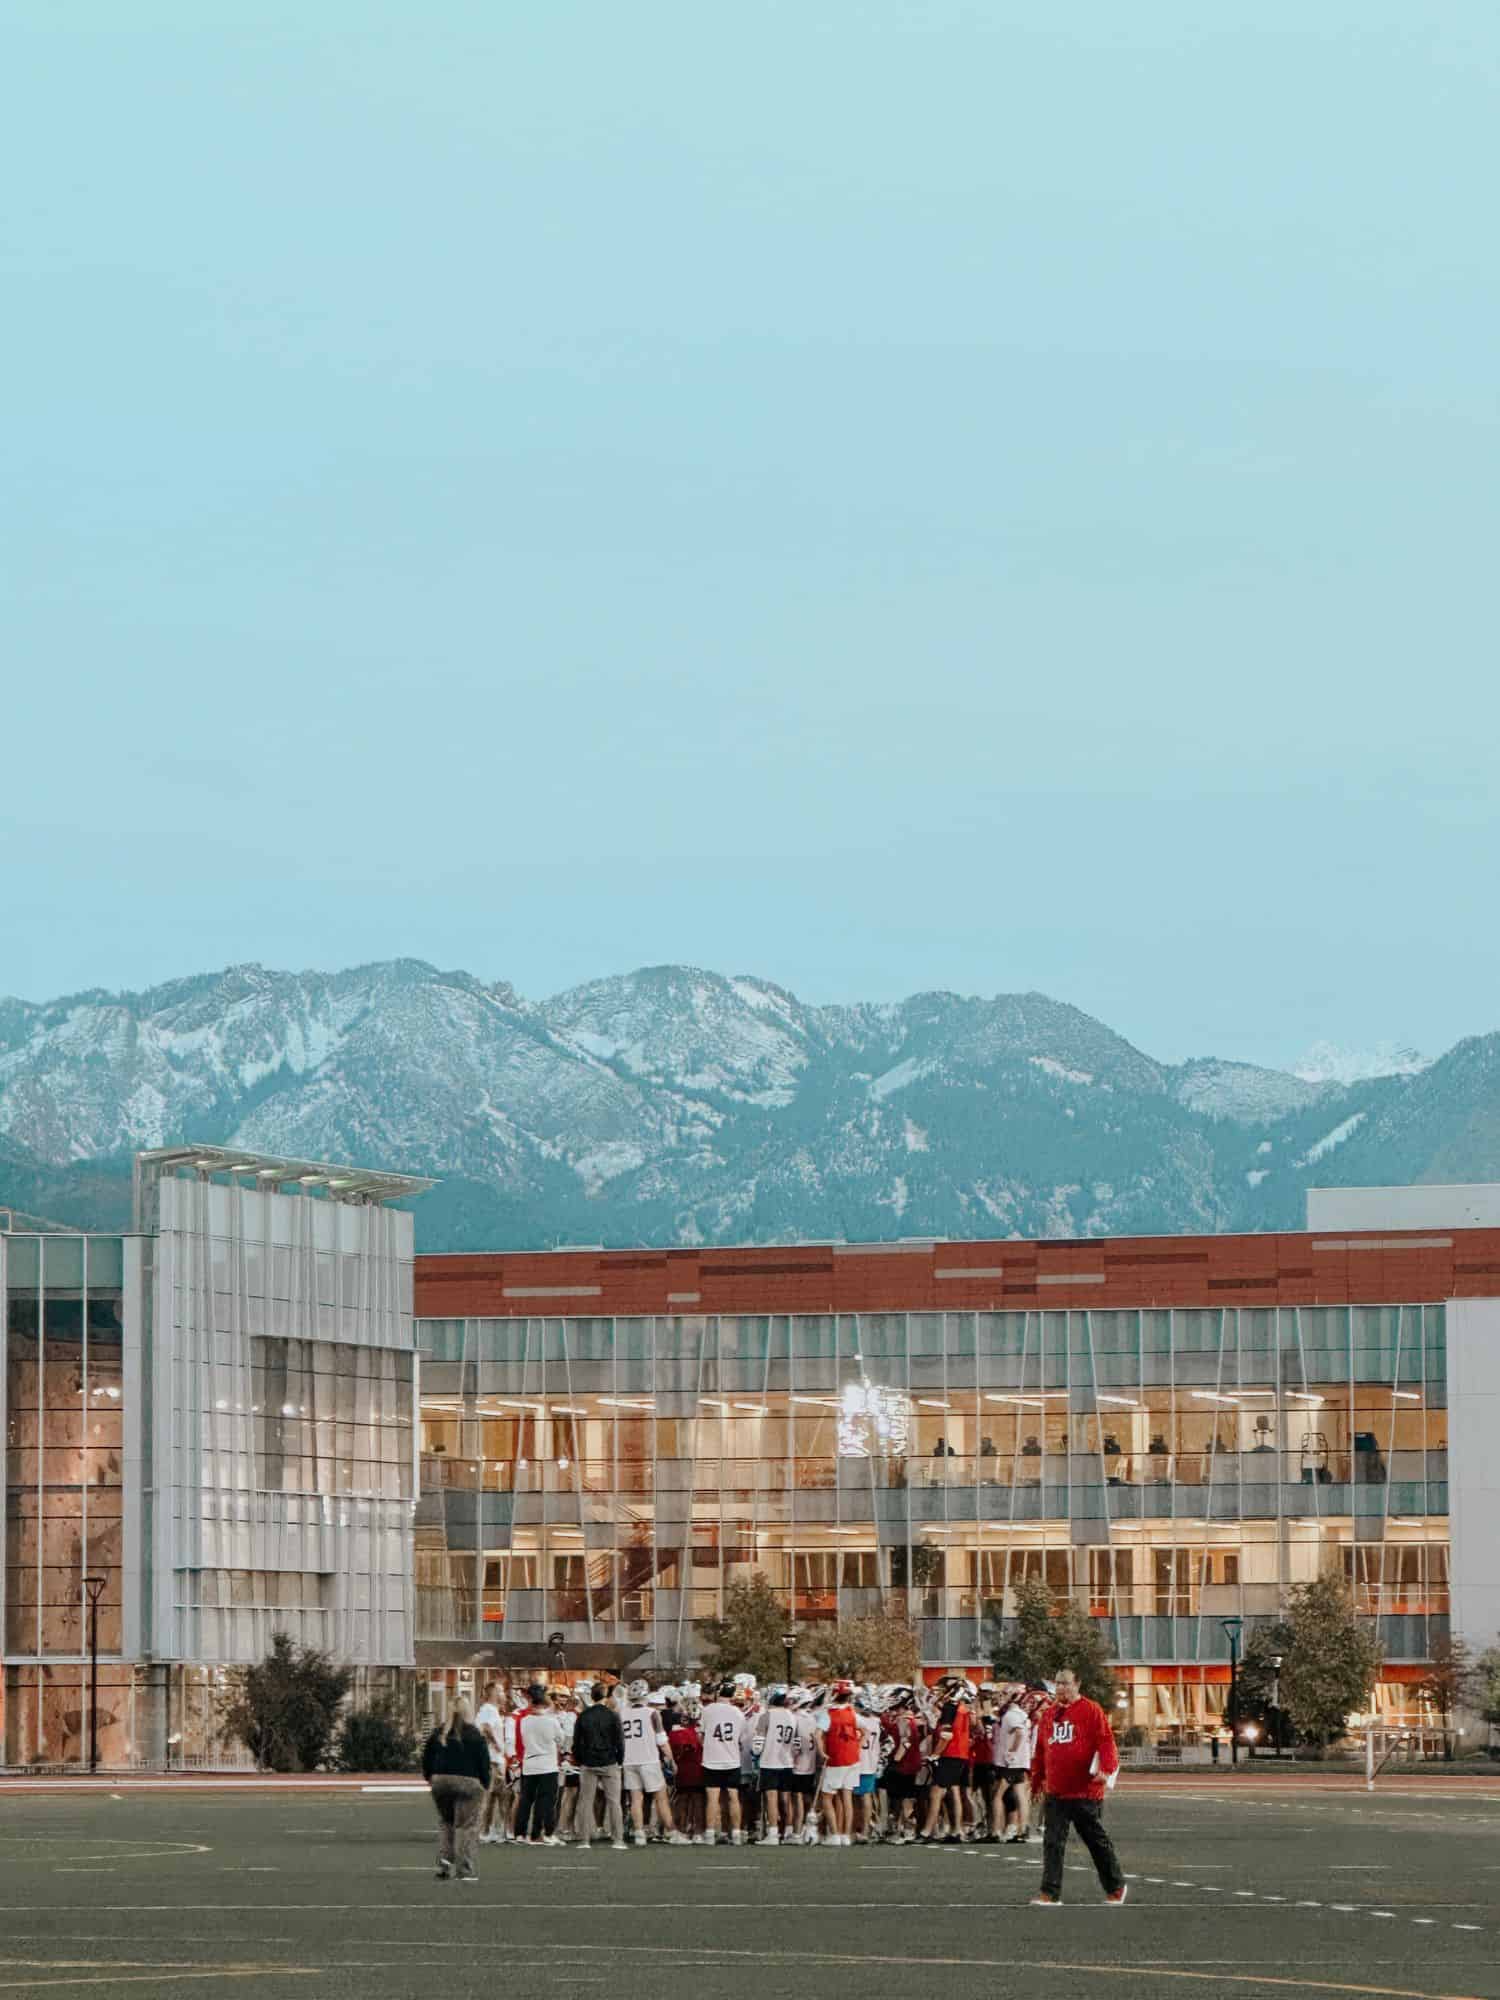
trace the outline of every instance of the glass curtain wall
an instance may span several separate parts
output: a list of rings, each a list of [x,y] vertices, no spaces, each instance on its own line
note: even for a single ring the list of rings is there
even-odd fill
[[[1274,1617],[1286,1587],[1332,1568],[1346,1574],[1395,1658],[1424,1659],[1447,1617],[1446,1402],[1442,1307],[459,1320],[421,1322],[423,1443],[417,1540],[419,1637],[533,1637],[555,1627],[598,1640],[641,1640],[665,1664],[692,1657],[694,1623],[718,1613],[729,1581],[757,1570],[771,1578],[798,1624],[890,1606],[920,1620],[924,1656],[935,1663],[983,1660],[1024,1579],[1037,1578],[1109,1621],[1122,1660],[1217,1661],[1226,1657],[1221,1616]]]
[[[12,1235],[6,1237],[6,1565],[5,1570],[6,1762],[78,1762],[88,1753],[87,1660],[89,1641],[87,1575],[104,1579],[98,1609],[101,1756],[124,1755],[130,1707],[131,1669],[119,1666],[123,1594],[123,1246],[120,1237]]]

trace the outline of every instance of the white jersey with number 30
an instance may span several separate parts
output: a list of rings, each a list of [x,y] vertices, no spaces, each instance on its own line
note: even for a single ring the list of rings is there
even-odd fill
[[[799,1737],[799,1722],[795,1713],[783,1707],[774,1707],[767,1711],[761,1758],[761,1771],[778,1770],[792,1770]]]

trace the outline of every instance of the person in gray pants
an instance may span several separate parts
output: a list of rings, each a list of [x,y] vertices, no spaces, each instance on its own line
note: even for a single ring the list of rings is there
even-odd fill
[[[591,1704],[580,1711],[575,1724],[571,1754],[580,1779],[576,1827],[577,1839],[585,1845],[595,1837],[595,1799],[602,1794],[610,1839],[614,1848],[624,1850],[622,1802],[623,1731],[618,1713],[607,1700],[604,1683],[595,1683],[591,1689]]]
[[[456,1865],[458,1880],[471,1883],[478,1880],[473,1858],[475,1836],[491,1779],[491,1764],[485,1740],[471,1720],[468,1702],[456,1699],[443,1726],[433,1730],[424,1748],[422,1767],[440,1823],[436,1879],[448,1880]]]

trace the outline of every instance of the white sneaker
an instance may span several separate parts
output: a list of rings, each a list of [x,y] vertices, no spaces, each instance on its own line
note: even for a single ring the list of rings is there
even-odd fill
[[[743,1844],[744,1838],[743,1830],[733,1830],[730,1835],[730,1844],[734,1846],[739,1846]]]
[[[667,1838],[667,1844],[678,1845],[690,1844],[688,1837],[679,1831],[674,1830]]]
[[[763,1836],[762,1844],[774,1846],[779,1844],[779,1833],[777,1829],[770,1827]]]
[[[627,1851],[626,1844],[623,1840],[612,1843],[612,1851]]]
[[[549,1847],[556,1847],[563,1844],[558,1838],[552,1835],[543,1836],[542,1844]]]

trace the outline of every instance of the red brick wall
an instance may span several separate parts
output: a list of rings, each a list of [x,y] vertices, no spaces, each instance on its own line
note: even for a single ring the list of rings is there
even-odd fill
[[[972,1241],[914,1245],[816,1246],[418,1256],[416,1263],[416,1310],[419,1317],[588,1316],[717,1313],[754,1314],[1171,1306],[1189,1308],[1439,1302],[1448,1298],[1500,1295],[1500,1230],[1459,1230],[1094,1239],[1081,1241]]]

